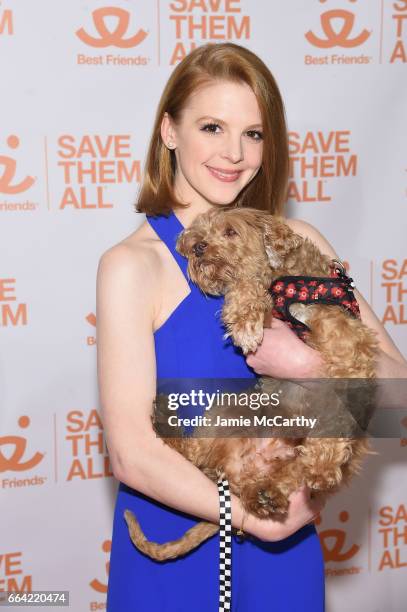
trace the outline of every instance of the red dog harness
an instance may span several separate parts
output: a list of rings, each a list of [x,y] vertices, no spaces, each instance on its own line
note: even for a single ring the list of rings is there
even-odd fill
[[[306,334],[310,332],[310,328],[292,315],[289,310],[290,305],[296,303],[309,304],[316,303],[340,306],[356,318],[360,318],[359,306],[353,292],[355,285],[352,278],[348,277],[342,263],[333,259],[332,270],[330,277],[299,276],[282,276],[273,281],[269,291],[273,299],[274,305],[272,312],[272,316],[284,321],[292,328],[301,340],[305,340]]]

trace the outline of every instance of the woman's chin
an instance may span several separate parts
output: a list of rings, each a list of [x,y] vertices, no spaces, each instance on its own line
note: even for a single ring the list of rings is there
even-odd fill
[[[207,200],[212,206],[221,207],[226,207],[231,206],[234,202],[237,196],[237,194],[228,195],[226,194],[217,194],[215,195],[217,196],[213,195],[212,196],[207,198]]]

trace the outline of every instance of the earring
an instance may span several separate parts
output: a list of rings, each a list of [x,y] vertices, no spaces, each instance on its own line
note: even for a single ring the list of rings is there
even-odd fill
[[[169,141],[167,145],[169,149],[172,149],[174,147],[174,143],[171,141]]]

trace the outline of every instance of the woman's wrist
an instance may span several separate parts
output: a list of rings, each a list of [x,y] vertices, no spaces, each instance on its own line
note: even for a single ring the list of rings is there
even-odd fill
[[[284,538],[283,527],[281,523],[277,521],[273,521],[272,519],[260,519],[251,514],[248,514],[245,520],[245,532],[255,537],[260,540],[268,542],[275,542]]]
[[[284,529],[280,522],[269,519],[263,520],[248,512],[244,509],[238,497],[232,494],[231,497],[232,521],[232,525],[236,530],[237,532],[242,529],[242,523],[244,533],[264,541],[277,541],[284,538]]]
[[[237,530],[236,535],[243,537],[245,536],[245,521],[247,518],[248,513],[245,511],[243,511],[243,514],[241,524],[239,529]]]
[[[261,530],[259,530],[260,525],[259,524],[259,520],[255,516],[251,514],[247,514],[245,518],[245,532],[250,535],[251,535],[260,539],[262,539],[262,535]]]
[[[239,498],[235,495],[231,494],[231,500],[232,522],[232,526],[236,529],[240,529],[245,516],[245,512],[242,506]]]
[[[248,513],[243,507],[238,497],[234,495],[231,495],[232,521],[232,525],[236,530],[237,535],[243,535],[238,533],[244,531],[245,534],[249,534],[254,536],[259,537],[256,529],[258,520],[254,515]]]

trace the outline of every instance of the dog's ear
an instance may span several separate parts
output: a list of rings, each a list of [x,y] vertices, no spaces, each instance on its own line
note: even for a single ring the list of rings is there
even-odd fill
[[[191,246],[190,233],[188,229],[184,229],[179,235],[176,244],[176,251],[185,257],[188,257],[190,254]]]
[[[186,243],[185,239],[184,232],[183,232],[179,234],[179,235],[176,242],[176,251],[181,254],[181,255],[186,256],[185,247],[186,249],[185,241]]]
[[[287,254],[291,251],[296,249],[302,244],[303,240],[301,236],[293,232],[289,226],[284,222],[283,218],[270,215],[265,215],[263,219],[263,236],[265,247],[271,268],[277,268],[282,265]]]

